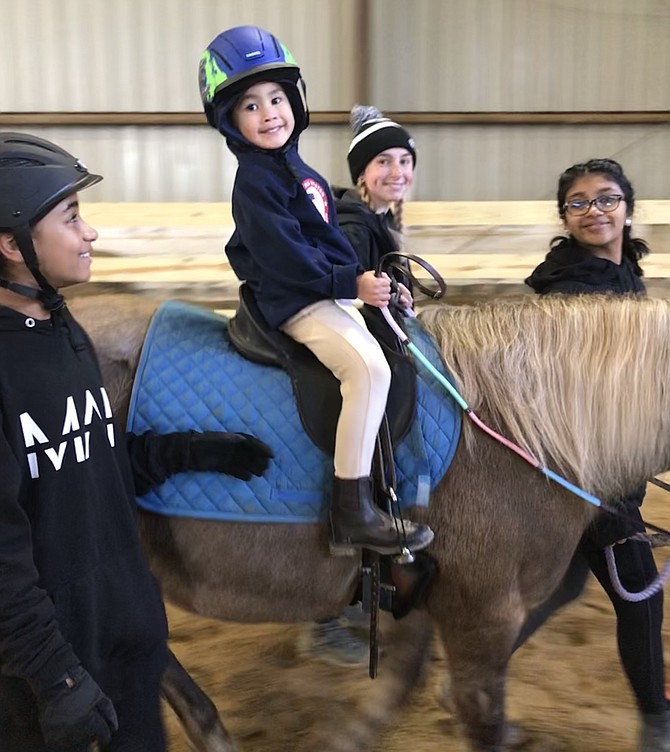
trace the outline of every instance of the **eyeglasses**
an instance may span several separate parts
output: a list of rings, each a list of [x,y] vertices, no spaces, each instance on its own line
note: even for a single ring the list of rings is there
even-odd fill
[[[575,200],[567,202],[563,205],[563,210],[568,214],[572,216],[581,216],[585,215],[590,211],[591,207],[595,205],[598,210],[604,213],[614,212],[617,209],[623,197],[621,194],[614,195],[602,195],[590,200]]]

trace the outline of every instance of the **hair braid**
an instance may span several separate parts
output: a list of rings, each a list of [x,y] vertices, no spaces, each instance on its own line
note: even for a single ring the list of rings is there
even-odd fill
[[[394,228],[399,234],[404,235],[404,207],[405,199],[403,198],[393,204],[392,208],[392,212],[394,223]]]
[[[367,187],[365,183],[362,173],[358,178],[356,184],[356,189],[363,203],[372,211],[374,211],[371,201],[370,195]]]

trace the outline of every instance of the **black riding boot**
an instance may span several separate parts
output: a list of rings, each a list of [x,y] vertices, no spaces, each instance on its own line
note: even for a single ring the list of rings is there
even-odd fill
[[[400,539],[393,519],[382,511],[373,501],[371,478],[342,479],[335,477],[329,513],[331,546],[335,551],[350,548],[366,548],[384,554],[393,554],[402,552],[403,545],[414,551],[424,548],[433,541],[433,531],[426,525],[404,521],[406,541]]]

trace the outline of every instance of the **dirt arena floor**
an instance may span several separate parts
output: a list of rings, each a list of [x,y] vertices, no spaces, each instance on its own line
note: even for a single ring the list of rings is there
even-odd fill
[[[365,668],[337,668],[300,655],[296,647],[303,625],[242,625],[204,620],[170,607],[171,641],[174,652],[214,701],[240,752],[282,752],[324,749],[305,740],[319,737],[319,728],[340,719],[365,692],[374,691],[376,681],[369,680]],[[509,684],[508,714],[530,732],[529,750],[547,752],[626,752],[634,750],[637,718],[630,692],[620,669],[615,641],[615,618],[610,604],[595,581],[591,581],[582,600],[565,608],[524,646],[513,659]],[[434,642],[420,686],[393,714],[393,722],[375,738],[374,752],[467,752],[458,724],[440,707],[437,697],[448,668],[438,644]],[[670,496],[651,485],[643,508],[645,519],[662,526],[670,526]],[[172,712],[166,708],[172,752],[186,752],[190,749]],[[670,549],[656,549],[660,567]],[[391,669],[383,656],[379,677]],[[670,659],[670,634],[666,639]]]

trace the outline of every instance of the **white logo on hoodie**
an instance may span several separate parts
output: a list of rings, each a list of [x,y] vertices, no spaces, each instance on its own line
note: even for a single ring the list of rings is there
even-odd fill
[[[19,415],[25,446],[28,451],[27,458],[31,478],[38,478],[40,458],[48,460],[56,471],[60,470],[67,454],[73,454],[77,464],[90,459],[90,431],[85,429],[95,420],[104,421],[106,425],[106,435],[110,446],[114,447],[116,443],[115,431],[111,406],[106,390],[101,386],[99,402],[90,390],[85,391],[83,409],[79,410],[72,395],[67,397],[60,441],[49,438],[29,413],[25,412]]]

